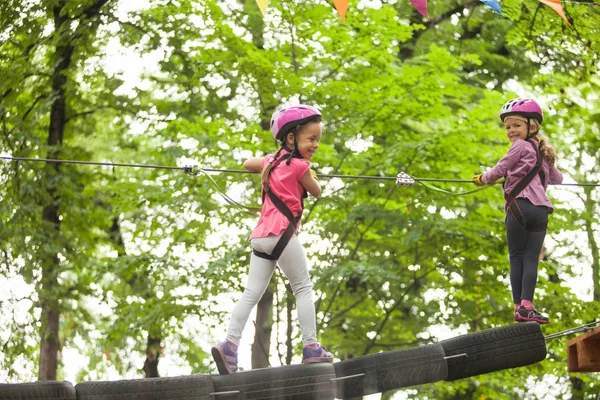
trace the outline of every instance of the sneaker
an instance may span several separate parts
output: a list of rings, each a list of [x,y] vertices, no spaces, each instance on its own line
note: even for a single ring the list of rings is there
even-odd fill
[[[521,322],[532,321],[536,322],[540,324],[549,324],[549,318],[545,316],[540,313],[534,308],[530,309],[530,310],[522,306],[516,310],[514,315],[517,322]]]
[[[216,345],[211,348],[211,352],[217,366],[218,370],[221,375],[232,374],[237,372],[237,351],[230,345],[228,341],[224,341]]]
[[[303,364],[314,363],[320,363],[329,362],[329,363],[333,362],[333,354],[329,352],[319,343],[317,347],[309,346],[305,346],[303,349]]]

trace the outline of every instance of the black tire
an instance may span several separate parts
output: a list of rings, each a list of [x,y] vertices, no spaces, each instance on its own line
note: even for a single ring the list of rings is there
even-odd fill
[[[336,398],[335,371],[331,363],[316,363],[314,364],[294,365],[271,368],[257,369],[229,375],[213,375],[213,382],[215,390],[214,400],[280,399],[297,400],[327,400]]]
[[[70,382],[66,381],[40,381],[36,382],[15,384],[0,384],[0,399],[3,400],[43,399],[62,400],[76,400],[76,390]]]
[[[539,324],[532,322],[526,322],[495,328],[460,336],[440,342],[448,358],[448,376],[445,380],[450,381],[512,368],[533,364],[544,360],[546,356],[546,343]],[[451,357],[466,353],[467,357]]]
[[[204,399],[208,400],[213,398],[209,395],[214,391],[210,375],[204,375],[196,374],[189,376],[152,378],[131,380],[109,381],[93,381],[80,383],[75,386],[77,394],[77,400],[165,400],[192,399],[197,400]]]
[[[447,365],[443,348],[438,343],[414,348],[378,353],[339,362],[334,364],[337,378],[337,397],[341,399],[347,399],[401,388],[444,380],[448,375]]]

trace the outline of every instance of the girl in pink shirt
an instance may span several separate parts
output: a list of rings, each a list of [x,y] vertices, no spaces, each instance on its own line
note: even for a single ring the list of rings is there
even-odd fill
[[[500,112],[500,118],[504,123],[507,136],[512,145],[507,154],[488,172],[473,177],[473,182],[479,186],[492,183],[503,177],[504,181],[506,220],[506,232],[510,263],[510,277],[514,307],[514,317],[517,322],[534,321],[542,324],[549,323],[549,319],[534,308],[532,303],[536,284],[539,258],[546,233],[549,214],[553,213],[553,207],[546,193],[547,185],[561,183],[563,179],[562,173],[554,166],[557,158],[555,149],[538,133],[543,121],[543,114],[540,106],[535,100],[518,98],[505,103]]]
[[[251,172],[261,172],[263,204],[260,218],[251,236],[252,252],[247,284],[240,300],[236,305],[232,313],[226,340],[212,347],[211,351],[220,374],[229,374],[237,372],[237,350],[244,327],[254,306],[259,302],[268,286],[275,268],[278,264],[289,281],[297,301],[297,314],[302,334],[303,348],[303,363],[332,362],[334,357],[317,340],[313,288],[308,272],[307,258],[296,234],[299,228],[303,209],[303,199],[309,194],[318,197],[322,192],[314,172],[310,168],[310,160],[317,150],[322,133],[321,113],[316,109],[305,104],[276,110],[271,119],[271,130],[274,138],[280,141],[281,145],[277,152],[263,157],[250,159],[244,162],[244,167]]]

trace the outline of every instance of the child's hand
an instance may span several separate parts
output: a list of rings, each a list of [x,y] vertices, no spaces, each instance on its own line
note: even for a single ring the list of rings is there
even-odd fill
[[[475,185],[478,186],[485,186],[486,184],[481,181],[481,178],[483,174],[480,174],[473,176],[472,180]]]
[[[316,180],[318,180],[316,172],[312,169],[310,169],[311,176]]]

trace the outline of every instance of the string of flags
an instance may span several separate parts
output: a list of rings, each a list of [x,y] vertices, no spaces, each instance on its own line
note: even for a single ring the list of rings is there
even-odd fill
[[[571,24],[566,17],[560,0],[537,0],[541,3],[551,7],[569,26]],[[333,0],[334,5],[339,16],[345,24],[345,19],[348,8],[348,0]],[[427,0],[409,0],[412,5],[419,11],[419,13],[429,20],[427,5]],[[493,9],[493,11],[502,16],[502,11],[498,0],[479,0],[483,3]],[[256,1],[264,17],[266,12],[269,0],[256,0]],[[584,4],[600,5],[595,3],[581,3]]]

